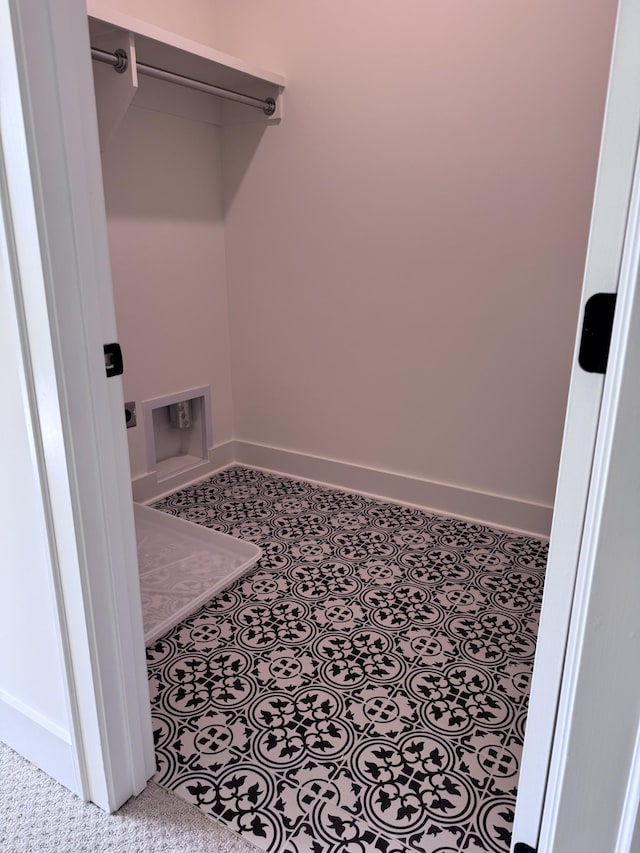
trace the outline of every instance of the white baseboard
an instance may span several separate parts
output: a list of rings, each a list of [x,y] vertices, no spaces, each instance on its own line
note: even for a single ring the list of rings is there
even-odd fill
[[[132,489],[134,502],[145,504],[159,499],[178,490],[198,481],[231,464],[235,461],[234,450],[235,442],[230,441],[209,450],[208,460],[166,479],[158,480],[156,471],[132,479]]]
[[[449,516],[543,539],[549,539],[553,507],[403,475],[248,442],[235,440],[211,449],[208,461],[168,479],[158,481],[156,471],[134,479],[132,485],[134,501],[141,503],[149,503],[196,482],[234,463],[249,466],[330,486],[421,508],[438,515]]]
[[[242,441],[234,441],[234,462],[308,480],[347,490],[418,507],[439,515],[449,516],[547,540],[550,533],[553,507],[407,476]]]
[[[38,712],[4,694],[0,699],[0,740],[78,796],[82,796],[75,769],[74,752],[68,733],[61,731],[58,726],[42,717]]]

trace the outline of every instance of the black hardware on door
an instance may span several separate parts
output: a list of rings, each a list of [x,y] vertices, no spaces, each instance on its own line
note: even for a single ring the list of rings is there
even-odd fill
[[[516,844],[514,849],[514,853],[537,853],[536,849],[527,844],[521,842]]]
[[[597,293],[590,297],[585,306],[581,340],[578,361],[580,366],[587,372],[604,374],[606,372],[615,310],[616,298],[616,293]]]
[[[107,378],[118,376],[123,374],[123,359],[121,349],[118,343],[104,344],[104,354],[106,374]]]

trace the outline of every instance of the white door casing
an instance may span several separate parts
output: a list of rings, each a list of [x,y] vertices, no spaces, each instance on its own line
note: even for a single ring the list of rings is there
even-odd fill
[[[102,346],[116,337],[86,11],[83,0],[2,0],[6,42],[15,52],[20,84],[7,82],[3,93],[23,115],[27,145],[17,140],[10,123],[2,125],[3,151],[28,159],[30,173],[19,183],[13,159],[6,157],[11,212],[15,212],[17,260],[22,272],[35,254],[41,263],[43,290],[32,287],[26,275],[18,282],[24,307],[25,330],[42,446],[42,463],[50,500],[53,542],[57,556],[61,632],[66,650],[76,757],[81,795],[110,811],[143,788],[155,769],[149,706],[121,380],[105,376]],[[37,236],[21,226],[20,205],[30,197],[37,220]],[[42,344],[42,334],[50,342],[49,351]]]
[[[640,384],[638,380],[640,354],[640,159],[637,163],[620,278],[609,362],[607,369],[571,622],[539,846],[541,850],[563,851],[573,849],[593,853],[605,850],[629,853],[639,794],[635,751],[640,717],[640,679],[636,676],[640,651],[640,561],[640,454],[637,447],[640,434]]]
[[[590,489],[594,489],[605,472],[592,469],[601,412],[604,376],[584,372],[577,361],[584,304],[595,292],[617,292],[622,259],[640,128],[640,5],[634,0],[620,0],[615,38],[580,312],[549,550],[549,555],[514,824],[513,843],[521,842],[537,849],[543,811],[553,803],[558,793],[553,782],[547,792],[547,784],[561,681],[571,675],[565,671],[565,654],[575,592],[577,601],[586,592],[575,582],[584,583],[577,570],[584,535],[592,533],[588,527],[596,522],[593,516],[585,523]],[[555,848],[540,846],[548,853]]]

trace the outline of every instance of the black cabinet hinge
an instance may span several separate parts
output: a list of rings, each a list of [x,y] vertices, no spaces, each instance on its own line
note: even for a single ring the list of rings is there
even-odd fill
[[[520,842],[515,845],[514,849],[514,853],[537,853],[536,849],[525,843]]]
[[[104,355],[106,375],[109,378],[123,374],[123,359],[121,349],[118,343],[104,344]]]
[[[606,372],[612,332],[616,301],[616,293],[597,293],[590,297],[585,305],[582,331],[578,361],[580,366],[587,372],[604,374]],[[527,853],[523,849],[522,853]]]

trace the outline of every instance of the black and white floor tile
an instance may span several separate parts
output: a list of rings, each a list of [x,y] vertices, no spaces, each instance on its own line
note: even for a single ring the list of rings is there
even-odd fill
[[[439,853],[508,851],[546,560],[546,545],[536,540],[252,470],[234,467],[162,500],[155,507],[260,545],[264,554],[254,569],[148,649],[159,782],[266,851],[289,853]]]

